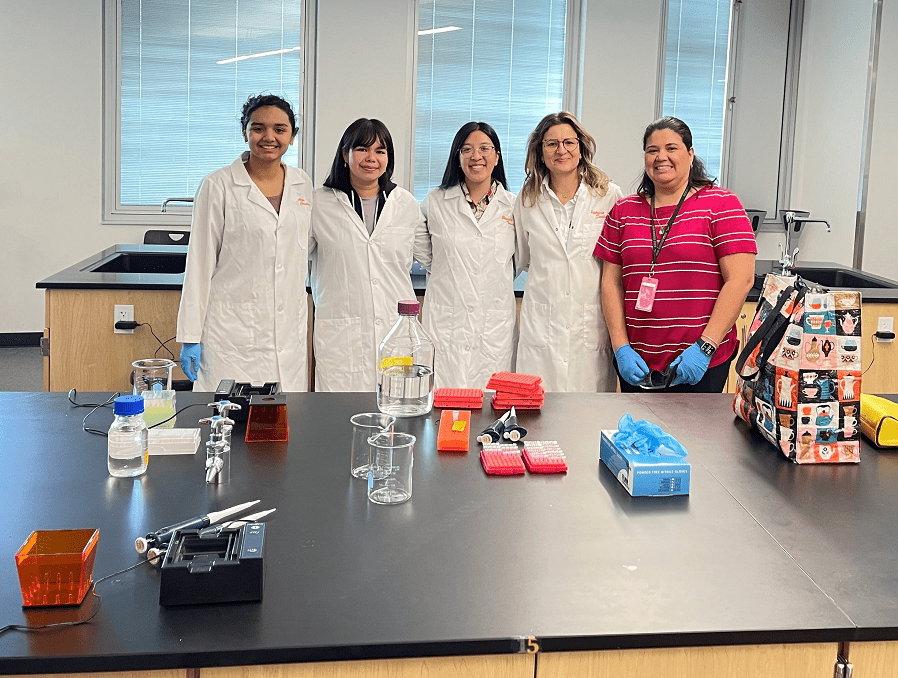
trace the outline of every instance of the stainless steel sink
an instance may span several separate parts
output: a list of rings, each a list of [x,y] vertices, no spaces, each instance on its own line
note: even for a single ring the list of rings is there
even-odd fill
[[[165,274],[183,274],[186,266],[186,253],[151,253],[117,252],[112,256],[105,259],[85,270],[101,273],[142,273]]]

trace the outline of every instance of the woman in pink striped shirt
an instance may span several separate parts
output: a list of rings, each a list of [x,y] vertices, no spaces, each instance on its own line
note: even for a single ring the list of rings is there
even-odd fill
[[[693,149],[691,131],[682,120],[666,116],[648,125],[644,135],[645,172],[637,193],[618,201],[608,215],[594,253],[604,261],[601,285],[603,310],[615,353],[615,365],[623,392],[668,386],[670,391],[721,392],[726,383],[730,364],[738,349],[735,322],[754,280],[755,238],[745,211],[735,194],[715,186]]]

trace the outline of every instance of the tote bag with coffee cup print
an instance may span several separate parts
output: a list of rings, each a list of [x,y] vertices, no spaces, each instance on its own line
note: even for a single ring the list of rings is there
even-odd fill
[[[750,328],[749,335],[736,363],[737,383],[733,407],[735,414],[755,428],[788,458],[797,463],[860,462],[860,453],[861,331],[861,294],[856,291],[830,291],[796,277],[768,274]]]

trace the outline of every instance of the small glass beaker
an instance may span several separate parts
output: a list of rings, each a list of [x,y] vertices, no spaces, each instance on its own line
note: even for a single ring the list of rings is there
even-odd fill
[[[171,390],[172,373],[175,363],[169,359],[153,358],[136,360],[132,363],[133,369],[133,394],[138,395],[145,391],[160,390]]]
[[[372,503],[388,505],[402,503],[410,499],[412,492],[413,449],[416,438],[410,434],[385,429],[368,440],[371,451],[368,476],[368,498]]]
[[[385,429],[391,429],[396,420],[394,416],[381,413],[362,413],[351,416],[350,421],[353,427],[353,433],[351,453],[351,476],[358,478],[367,478],[370,456],[369,438]]]

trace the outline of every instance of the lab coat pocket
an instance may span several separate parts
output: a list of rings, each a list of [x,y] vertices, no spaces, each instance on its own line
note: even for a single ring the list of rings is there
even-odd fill
[[[591,259],[601,231],[601,224],[597,225],[593,222],[581,224],[582,231],[575,236],[574,240],[578,249],[580,257],[584,259]]]
[[[257,329],[256,308],[254,303],[235,303],[212,301],[209,306],[204,332],[204,344],[223,354],[251,359],[250,353],[254,350],[257,343],[256,333]]]
[[[595,304],[588,304],[583,307],[582,318],[582,337],[584,348],[590,351],[596,351],[607,346],[609,342],[606,328],[599,305]]]
[[[378,247],[382,261],[397,263],[403,263],[408,262],[409,268],[412,262],[414,238],[411,228],[402,226],[387,226],[373,238]]]
[[[503,220],[498,227],[495,234],[495,248],[494,253],[496,261],[501,264],[505,265],[510,263],[514,254],[515,248],[515,233],[513,227],[507,226]]]
[[[549,304],[528,303],[525,294],[520,321],[521,325],[519,344],[540,349],[546,348],[549,344],[550,308]]]
[[[369,355],[368,351],[362,351],[361,324],[361,317],[326,319],[316,317],[314,328],[314,353],[316,361],[316,370],[321,379],[330,382],[340,378],[340,375],[352,374],[365,370],[364,357]]]

